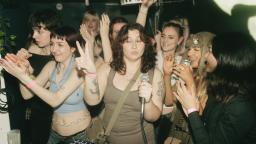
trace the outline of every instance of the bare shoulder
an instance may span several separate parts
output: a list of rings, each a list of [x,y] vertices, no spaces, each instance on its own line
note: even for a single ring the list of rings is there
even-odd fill
[[[48,71],[46,72],[51,73],[56,66],[56,62],[54,61],[50,61],[44,66],[43,71]]]
[[[30,53],[38,54],[39,52],[39,47],[36,45],[32,43],[29,47],[28,50]]]

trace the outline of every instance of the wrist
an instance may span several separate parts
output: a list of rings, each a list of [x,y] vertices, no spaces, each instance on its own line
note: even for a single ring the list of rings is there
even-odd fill
[[[170,79],[172,71],[171,73],[164,73],[164,79]]]
[[[86,75],[87,77],[92,79],[96,79],[97,75],[97,73],[95,72],[87,72]]]
[[[25,83],[25,86],[30,89],[33,87],[34,87],[35,83],[35,81],[31,80],[33,81],[31,81],[27,83]]]
[[[144,5],[141,5],[139,12],[139,13],[146,14],[147,14],[148,10],[148,7]]]
[[[187,113],[190,114],[190,113],[198,111],[198,109],[193,107],[188,109],[187,108]]]

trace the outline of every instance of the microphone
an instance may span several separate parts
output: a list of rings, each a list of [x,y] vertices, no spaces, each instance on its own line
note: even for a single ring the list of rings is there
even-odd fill
[[[140,80],[141,78],[141,82],[149,82],[149,77],[148,73],[142,73]],[[141,104],[142,102],[141,107],[141,114],[144,115],[144,110],[145,102],[145,98],[141,98]]]
[[[185,64],[186,66],[190,66],[190,62],[191,64],[190,60],[186,59],[180,60],[183,58],[181,56],[177,56],[179,57],[178,59],[176,55],[174,63],[177,64]],[[171,74],[171,85],[174,85],[179,78],[176,74]]]
[[[140,122],[142,123],[140,123],[142,135],[144,143],[144,144],[148,144],[147,138],[145,132],[143,124],[144,120],[144,112],[145,102],[145,98],[142,98],[140,99],[142,104],[141,103],[141,107]],[[141,80],[141,82],[149,82],[149,74],[147,73],[142,73],[140,78]]]

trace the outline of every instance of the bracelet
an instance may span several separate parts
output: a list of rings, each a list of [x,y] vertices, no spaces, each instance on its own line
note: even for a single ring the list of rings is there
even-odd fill
[[[188,114],[193,113],[191,112],[199,111],[195,108],[189,108],[187,111]]]
[[[31,89],[35,84],[35,82],[33,81],[31,81],[25,85],[27,88]]]
[[[97,76],[97,74],[95,73],[87,73],[86,76],[92,79],[95,79]]]

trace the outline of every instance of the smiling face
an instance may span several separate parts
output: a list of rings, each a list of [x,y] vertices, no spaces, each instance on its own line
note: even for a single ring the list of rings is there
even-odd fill
[[[193,68],[198,68],[200,62],[201,56],[201,51],[200,47],[189,47],[188,50],[188,54],[187,52],[188,58],[191,62],[192,69]]]
[[[51,32],[49,30],[45,29],[45,26],[43,25],[39,27],[34,27],[33,29],[33,33],[32,37],[35,43],[38,47],[43,48],[47,46],[49,46],[50,42],[50,36]]]
[[[143,55],[145,46],[145,43],[141,40],[139,31],[137,30],[128,30],[128,36],[127,40],[124,41],[123,46],[124,59],[126,60],[135,61],[139,59],[141,59],[142,55]]]
[[[162,32],[161,37],[161,45],[163,52],[175,51],[178,45],[181,43],[182,39],[179,35],[179,34],[175,28],[171,26],[167,26],[169,27],[165,27]]]
[[[64,63],[70,58],[75,50],[75,49],[70,47],[66,41],[65,39],[59,39],[55,37],[54,36],[51,40],[51,52],[57,62]]]
[[[97,33],[99,28],[99,21],[98,17],[90,14],[85,14],[83,21],[83,22],[86,26],[87,30],[90,32]]]
[[[202,56],[201,48],[197,47],[192,47],[188,48],[188,54],[187,52],[188,58],[191,62],[191,67],[194,68],[199,68]],[[213,72],[217,65],[217,61],[213,54],[212,53],[210,49],[209,51],[205,52],[204,57],[205,65],[207,73],[208,72]]]

